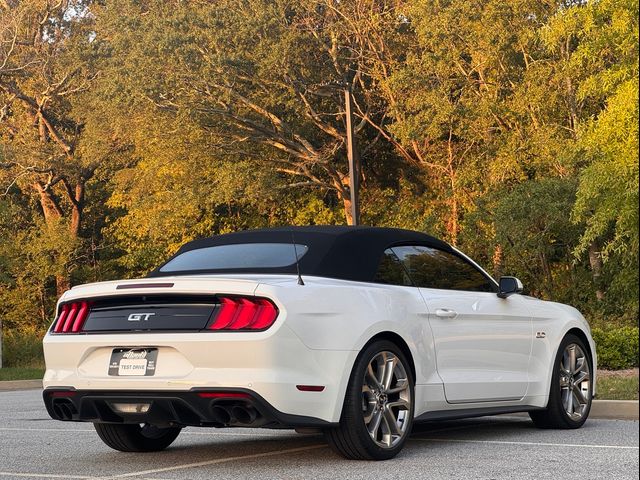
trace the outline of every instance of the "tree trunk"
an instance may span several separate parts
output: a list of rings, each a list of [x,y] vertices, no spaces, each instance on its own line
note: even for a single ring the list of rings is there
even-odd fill
[[[35,182],[34,187],[39,195],[39,200],[43,213],[44,218],[47,225],[50,225],[62,218],[63,212],[58,203],[57,199],[51,194],[50,190],[45,189],[39,182]]]
[[[83,210],[84,204],[84,183],[81,179],[75,186],[74,199],[72,202],[72,207],[70,229],[71,236],[74,238],[79,238]]]
[[[455,191],[451,199],[451,209],[449,227],[449,233],[450,241],[453,246],[457,246],[457,236],[459,228],[458,223],[458,202],[456,197]]]
[[[58,298],[65,292],[71,288],[71,281],[69,275],[63,274],[59,274],[61,275],[56,275],[56,291]]]
[[[550,266],[546,255],[544,252],[540,252],[539,257],[543,273],[546,280],[546,291],[549,295],[553,294],[554,290],[554,284]]]
[[[352,214],[352,204],[351,200],[349,196],[342,196],[341,201],[342,199],[344,209],[345,217],[347,225],[351,225],[350,226],[354,225],[354,220]]]
[[[450,218],[448,227],[449,235],[449,240],[453,246],[457,246],[457,237],[459,228],[458,221],[459,210],[456,180],[456,172],[454,166],[455,157],[454,152],[452,139],[453,133],[450,127],[449,134],[449,138],[447,143],[448,161],[447,169],[451,191],[451,207]]]
[[[342,202],[345,216],[346,223],[350,226],[354,225],[354,221],[351,209],[352,205],[349,188],[349,176],[344,176],[341,178],[337,178],[332,181],[334,187],[340,201]]]
[[[588,252],[590,265],[592,272],[593,282],[596,289],[595,291],[597,300],[601,302],[604,298],[605,294],[602,288],[601,281],[601,277],[603,264],[600,249],[597,241],[594,240],[589,246]]]
[[[64,213],[60,206],[57,198],[50,189],[45,189],[39,181],[32,184],[39,195],[39,199],[46,225],[51,227],[63,219]],[[75,187],[74,195],[70,198],[72,205],[71,220],[69,226],[69,235],[71,240],[77,239],[79,235],[84,203],[84,184],[81,180]],[[71,282],[69,274],[56,274],[56,292],[58,297],[71,288]]]
[[[503,272],[503,250],[501,245],[497,244],[494,248],[493,256],[492,261],[493,259],[493,270],[494,276],[497,280],[502,276]]]

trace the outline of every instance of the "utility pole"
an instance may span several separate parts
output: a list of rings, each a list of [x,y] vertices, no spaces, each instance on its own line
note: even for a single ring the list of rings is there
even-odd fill
[[[359,171],[359,157],[355,142],[355,135],[353,127],[353,102],[350,84],[346,84],[344,91],[345,101],[346,121],[347,155],[349,166],[349,183],[350,189],[351,211],[353,225],[360,225],[359,193],[359,182],[360,178]]]
[[[346,120],[346,139],[347,155],[349,170],[349,185],[351,209],[351,214],[353,225],[360,225],[359,190],[360,173],[359,169],[360,161],[355,138],[355,134],[353,124],[353,97],[350,82],[344,81],[342,82],[330,82],[314,86],[312,90],[315,94],[328,97],[335,94],[335,91],[343,91],[344,97]]]

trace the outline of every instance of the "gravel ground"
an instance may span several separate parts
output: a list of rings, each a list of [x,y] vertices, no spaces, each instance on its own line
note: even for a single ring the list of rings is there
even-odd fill
[[[568,431],[536,430],[524,416],[504,416],[425,424],[416,427],[403,452],[395,459],[384,462],[349,462],[333,454],[319,435],[299,435],[289,431],[185,429],[172,447],[161,453],[129,454],[116,452],[103,445],[89,424],[62,423],[49,419],[42,403],[40,390],[24,391],[0,392],[0,478],[23,478],[80,479],[115,478],[183,480],[188,479],[351,479],[449,479],[453,478],[474,479],[637,479],[639,472],[638,450],[639,434],[637,421],[591,420],[580,430]]]

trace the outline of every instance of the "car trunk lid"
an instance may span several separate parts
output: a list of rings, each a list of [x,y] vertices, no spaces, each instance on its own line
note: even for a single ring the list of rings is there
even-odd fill
[[[149,331],[196,331],[205,329],[220,307],[220,295],[252,297],[259,283],[252,279],[188,277],[168,277],[160,279],[141,279],[88,284],[73,288],[62,297],[58,311],[60,316],[64,304],[70,305],[83,303],[88,305],[88,313],[82,325],[82,333]]]

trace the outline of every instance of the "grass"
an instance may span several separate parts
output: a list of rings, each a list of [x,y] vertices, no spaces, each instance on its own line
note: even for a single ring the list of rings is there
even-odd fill
[[[42,379],[44,372],[44,368],[22,367],[7,367],[5,368],[0,368],[0,381],[18,380],[37,379]]]
[[[599,371],[597,379],[597,398],[611,400],[638,400],[639,396],[639,380],[637,368],[632,370],[614,371]]]

